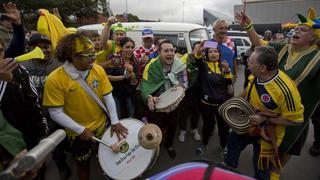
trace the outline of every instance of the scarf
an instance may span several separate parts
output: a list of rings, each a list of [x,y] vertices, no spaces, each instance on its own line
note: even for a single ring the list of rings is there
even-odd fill
[[[159,57],[153,59],[147,64],[143,74],[143,77],[141,87],[142,97],[144,101],[145,102],[146,102],[148,95],[152,94],[153,93],[166,83],[170,83],[170,82],[175,85],[180,83],[176,77],[177,74],[186,69],[186,65],[181,61],[179,59],[175,58],[172,65],[171,64],[171,69],[169,73],[168,73],[166,77],[163,72],[163,68]]]

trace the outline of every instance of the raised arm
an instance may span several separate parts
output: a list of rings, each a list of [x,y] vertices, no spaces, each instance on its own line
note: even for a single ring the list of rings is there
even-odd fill
[[[255,30],[254,30],[252,22],[249,16],[248,16],[243,12],[239,13],[236,13],[235,19],[242,27],[243,25],[244,30],[246,30],[250,40],[253,46],[255,47],[263,45],[260,38],[259,37]]]
[[[103,50],[107,50],[109,47],[108,48],[108,43],[110,32],[110,31],[112,24],[116,23],[117,21],[118,20],[114,17],[112,16],[110,17],[109,17],[105,26],[101,34],[101,38],[100,39],[101,45]]]

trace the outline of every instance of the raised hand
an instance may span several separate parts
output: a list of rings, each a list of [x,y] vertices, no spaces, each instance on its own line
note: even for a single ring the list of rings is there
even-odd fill
[[[236,13],[235,18],[236,22],[243,26],[247,26],[251,24],[252,22],[249,16],[248,16],[243,12],[239,13]]]
[[[5,3],[4,2],[3,7],[6,13],[3,13],[2,15],[7,17],[10,22],[17,25],[20,25],[21,23],[20,15],[16,7],[16,4],[11,2],[7,2],[9,3]]]
[[[107,25],[111,26],[113,24],[117,22],[117,21],[116,17],[112,16],[110,16],[107,21]]]

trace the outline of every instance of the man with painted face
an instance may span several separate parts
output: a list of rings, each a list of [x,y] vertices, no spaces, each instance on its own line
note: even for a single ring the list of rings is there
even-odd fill
[[[307,136],[310,117],[320,99],[320,88],[320,50],[313,46],[313,45],[320,36],[319,24],[316,24],[314,10],[310,9],[309,12],[309,20],[302,15],[298,15],[301,22],[290,27],[296,27],[289,43],[270,43],[262,41],[254,29],[250,18],[244,12],[237,13],[235,19],[243,26],[247,33],[253,46],[269,45],[275,48],[278,53],[278,66],[280,70],[282,70],[294,81],[298,88],[302,99],[302,103],[305,107],[304,116],[304,122],[298,126],[291,126],[286,128],[286,132],[282,143],[279,148],[279,152],[286,155],[282,162],[285,164],[291,155],[299,155],[303,146]]]
[[[187,74],[186,70],[186,66],[183,62],[176,58],[174,54],[175,50],[172,44],[169,40],[165,40],[160,43],[158,51],[159,55],[158,57],[153,59],[147,64],[143,74],[143,77],[141,85],[141,93],[143,100],[148,106],[150,111],[148,119],[149,121],[158,125],[162,129],[166,129],[165,133],[164,142],[166,148],[171,158],[175,158],[176,154],[175,150],[173,148],[173,142],[176,128],[178,123],[177,116],[177,109],[169,113],[155,112],[155,105],[159,100],[159,96],[168,89],[174,86],[181,86],[187,89],[188,83]]]
[[[111,131],[117,133],[118,139],[125,138],[128,133],[127,129],[119,122],[113,97],[112,96],[112,87],[105,72],[101,66],[94,64],[95,58],[95,52],[93,43],[82,33],[77,33],[73,34],[69,34],[59,41],[56,52],[57,59],[64,64],[52,72],[48,77],[45,83],[43,105],[49,108],[49,112],[52,119],[62,126],[66,128],[67,134],[71,149],[71,153],[77,164],[77,172],[80,180],[88,180],[90,176],[89,172],[90,168],[90,158],[92,155],[94,144],[91,137],[95,136],[101,138],[105,130],[107,117],[105,112],[98,104],[86,91],[80,83],[80,81],[85,81],[92,90],[97,96],[105,105],[109,113],[109,117],[111,120]]]
[[[100,42],[102,49],[102,51],[98,52],[96,60],[96,62],[100,65],[105,69],[107,68],[108,64],[107,59],[108,61],[109,56],[115,53],[119,53],[121,51],[121,47],[120,42],[126,35],[126,30],[121,23],[117,23],[117,19],[115,17],[111,16],[112,17],[109,17],[105,26],[101,34]],[[112,31],[112,40],[109,40],[110,35],[110,31]]]

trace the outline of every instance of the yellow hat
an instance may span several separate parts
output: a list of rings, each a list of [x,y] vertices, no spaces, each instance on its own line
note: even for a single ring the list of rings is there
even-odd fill
[[[319,16],[317,19],[316,16],[315,9],[311,7],[308,11],[308,15],[307,18],[300,14],[297,14],[298,17],[300,21],[299,23],[289,23],[282,25],[282,28],[285,29],[292,29],[298,26],[299,25],[304,25],[310,27],[316,35],[317,38],[320,38],[320,20]]]
[[[75,41],[75,52],[76,54],[81,52],[86,51],[90,49],[94,48],[94,45],[91,40],[85,37],[86,38],[77,38]]]
[[[122,31],[126,33],[127,32],[127,28],[122,25],[123,24],[119,22],[115,24],[114,24],[111,26],[111,30],[114,32],[118,31]]]

